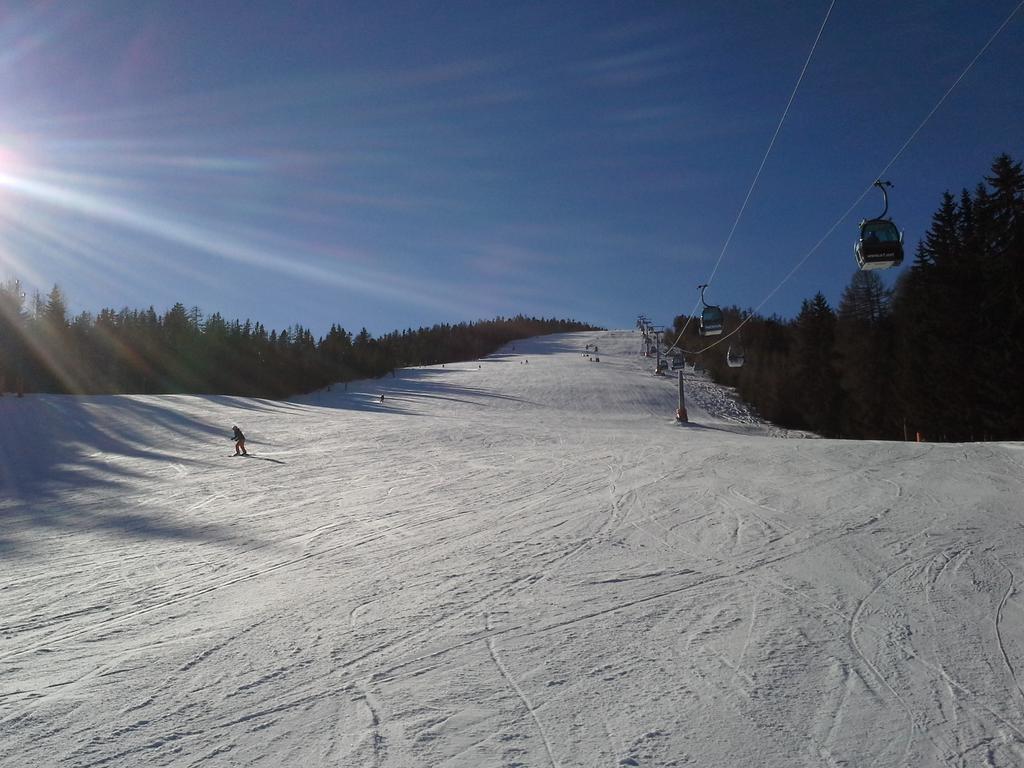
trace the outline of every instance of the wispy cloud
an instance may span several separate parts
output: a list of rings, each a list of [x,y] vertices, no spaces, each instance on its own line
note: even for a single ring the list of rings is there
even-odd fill
[[[662,104],[660,105],[646,105],[622,109],[610,112],[604,118],[611,122],[624,123],[630,124],[637,123],[649,124],[653,122],[662,123],[669,121],[675,121],[687,116],[684,109],[676,104]]]
[[[658,14],[635,18],[621,20],[613,26],[599,29],[592,33],[591,37],[600,43],[618,45],[633,43],[638,40],[649,39],[671,32],[675,32],[674,28],[679,14],[670,10]]]
[[[499,58],[470,58],[466,59],[439,62],[428,66],[391,71],[377,71],[375,79],[381,78],[399,86],[418,86],[460,83],[493,75],[503,65]]]
[[[678,48],[666,45],[655,45],[644,48],[632,50],[591,59],[577,65],[576,69],[589,84],[600,86],[634,86],[673,75],[678,74],[681,66],[677,59]]]
[[[508,276],[522,274],[526,272],[535,272],[540,268],[551,265],[558,259],[549,253],[536,250],[516,244],[496,242],[489,242],[476,245],[463,259],[467,269],[478,276],[507,278]]]
[[[29,9],[20,13],[7,10],[0,11],[0,75],[8,73],[4,70],[16,71],[25,59],[58,40],[63,35],[70,32],[81,20],[87,9],[81,4],[76,8],[71,4],[58,4],[38,3],[29,5]]]

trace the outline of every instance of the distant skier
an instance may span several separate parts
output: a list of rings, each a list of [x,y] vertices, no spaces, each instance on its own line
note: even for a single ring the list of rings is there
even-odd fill
[[[384,403],[385,397],[383,393],[380,396],[379,401],[382,405]]]
[[[245,437],[244,435],[238,426],[233,426],[233,438],[235,441],[235,455],[248,455],[245,446]]]

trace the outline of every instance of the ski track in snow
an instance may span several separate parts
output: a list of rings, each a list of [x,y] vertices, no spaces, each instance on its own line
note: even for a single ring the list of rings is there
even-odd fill
[[[541,737],[549,763],[555,768],[558,768],[558,763],[554,756],[551,744],[535,708],[531,703],[529,699],[517,683],[499,657],[493,638],[489,637],[486,641],[491,658],[503,677],[522,702],[534,722]],[[485,615],[485,629],[490,633],[490,614]]]
[[[691,370],[684,373],[690,425],[674,424],[676,378],[654,376],[635,333],[613,330],[524,340],[480,361],[412,369],[283,402],[227,397],[148,396],[0,398],[0,511],[6,524],[0,534],[0,766],[279,765],[614,766],[750,765],[905,766],[1024,765],[1024,612],[1016,596],[1024,549],[1020,443],[953,445],[823,440],[763,423],[731,393]],[[233,422],[246,429],[255,462],[226,457]],[[580,353],[596,342],[600,364]]]
[[[1007,588],[993,616],[993,622],[996,639],[1001,656],[1015,688],[1024,704],[1024,693],[1021,689],[1017,674],[1008,654],[1001,633],[1002,614],[1007,601],[1014,592],[1015,577],[1010,569],[1000,562],[999,565],[1005,570],[1008,577],[1008,583]]]

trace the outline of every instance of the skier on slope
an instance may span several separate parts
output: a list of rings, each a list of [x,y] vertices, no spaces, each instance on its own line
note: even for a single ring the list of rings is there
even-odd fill
[[[238,426],[233,426],[233,438],[235,441],[235,455],[248,455],[245,446],[245,436],[239,428]]]

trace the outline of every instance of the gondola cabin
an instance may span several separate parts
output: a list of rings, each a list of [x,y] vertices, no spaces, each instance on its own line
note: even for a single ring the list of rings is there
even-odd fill
[[[858,266],[862,270],[889,268],[901,265],[903,258],[903,236],[892,220],[882,219],[873,219],[862,222],[859,237],[854,248]]]
[[[699,322],[699,332],[701,336],[719,335],[723,332],[724,322],[723,314],[720,308],[716,306],[706,306],[702,311]]]
[[[744,363],[744,355],[742,347],[738,347],[734,348],[730,346],[727,352],[727,363],[729,367],[735,368],[742,367]]]

